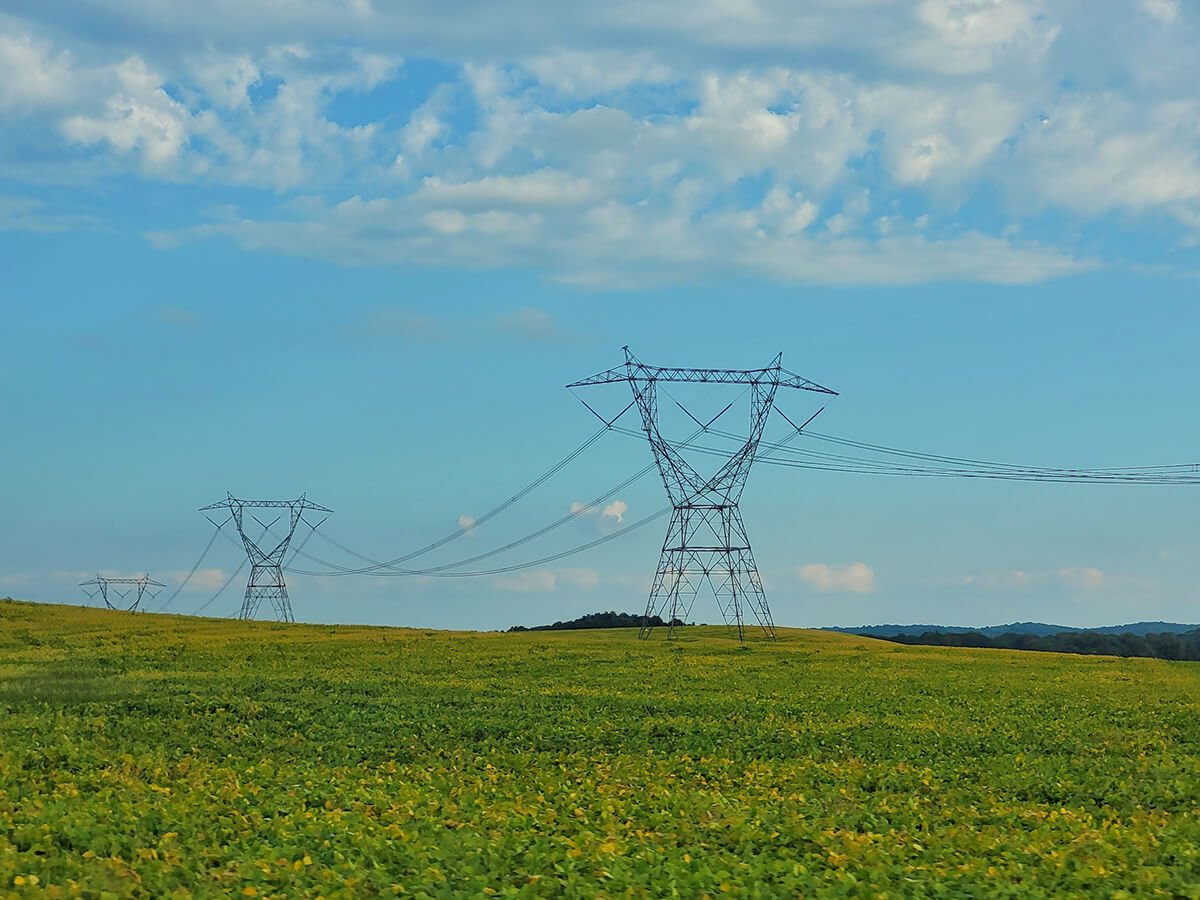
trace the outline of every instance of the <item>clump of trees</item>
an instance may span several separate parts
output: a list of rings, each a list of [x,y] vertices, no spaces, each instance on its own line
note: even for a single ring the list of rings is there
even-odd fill
[[[1085,631],[1062,632],[1048,635],[1025,634],[1008,632],[991,638],[976,632],[951,633],[926,631],[919,635],[901,634],[883,638],[895,642],[914,645],[953,646],[980,648],[1012,649],[1126,657],[1143,657],[1173,660],[1200,661],[1200,629],[1181,633],[1167,632],[1140,635],[1129,632],[1114,634]]]
[[[613,611],[586,614],[576,619],[564,621],[557,621],[553,624],[532,626],[515,625],[508,629],[509,632],[517,632],[551,630],[572,630],[576,629],[640,627],[643,623],[643,614],[621,613]],[[648,624],[652,627],[664,627],[669,624],[656,614],[650,618]],[[670,624],[677,627],[686,624],[678,619],[674,619]]]

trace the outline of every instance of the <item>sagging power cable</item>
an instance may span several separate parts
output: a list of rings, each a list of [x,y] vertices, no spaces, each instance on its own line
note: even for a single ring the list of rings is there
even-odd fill
[[[462,537],[511,507],[535,490],[576,459],[597,442],[611,428],[606,424],[581,444],[528,484],[497,506],[476,518],[470,524],[464,525],[431,543],[405,554],[386,561],[380,561],[359,552],[339,542],[321,531],[321,538],[345,553],[367,563],[367,566],[354,569],[344,567],[319,559],[308,554],[301,554],[308,559],[334,571],[315,573],[292,570],[300,574],[320,574],[324,575],[341,574],[367,574],[384,569],[396,570],[397,574],[412,574],[396,567],[410,560],[428,553]]]
[[[196,562],[186,576],[166,600],[155,609],[154,613],[161,613],[168,607],[185,588],[204,561],[213,546],[224,523],[216,526],[207,544]]]
[[[807,448],[791,447],[764,441],[761,445],[769,452],[758,459],[772,465],[815,470],[900,477],[951,477],[1032,482],[1158,484],[1200,484],[1200,466],[1193,464],[1084,468],[1065,468],[1024,466],[904,450],[805,431],[806,436],[883,455],[884,459],[827,452]],[[696,446],[694,450],[712,455],[727,455],[721,448]],[[741,440],[740,436],[714,429],[711,434],[732,441]],[[886,459],[887,453],[899,457],[903,462]]]
[[[354,569],[347,569],[309,553],[303,552],[298,554],[318,565],[327,567],[325,571],[287,567],[288,572],[312,576],[336,577],[358,575],[375,577],[420,576],[454,577],[459,574],[475,574],[453,571],[512,550],[567,524],[601,506],[617,494],[648,474],[656,468],[656,463],[652,462],[595,498],[556,520],[500,547],[462,559],[436,566],[418,569],[406,569],[380,563]],[[682,442],[685,447],[700,434],[703,430],[697,429]],[[505,572],[541,564],[535,561],[512,568],[505,566]],[[321,532],[321,538],[342,549],[342,545]],[[605,429],[625,430],[608,424]]]

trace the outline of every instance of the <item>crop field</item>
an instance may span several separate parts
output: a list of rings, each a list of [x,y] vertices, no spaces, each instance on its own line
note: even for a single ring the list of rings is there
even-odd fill
[[[687,629],[682,640],[639,642],[631,631],[493,634],[231,622],[0,602],[0,895],[33,896],[520,896],[1049,896],[1200,896],[1200,664],[897,645],[840,635],[783,629],[780,642],[741,649],[718,628]]]

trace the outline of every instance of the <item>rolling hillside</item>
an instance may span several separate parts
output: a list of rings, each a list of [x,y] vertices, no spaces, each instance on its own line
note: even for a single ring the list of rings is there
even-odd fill
[[[63,896],[87,890],[139,896],[233,893],[246,896],[481,895],[574,896],[784,896],[798,893],[1016,895],[1149,893],[1200,897],[1200,664],[897,645],[839,633],[783,630],[780,642],[741,648],[718,628],[687,629],[682,640],[639,642],[631,629],[506,634],[244,623],[0,601],[0,889]]]

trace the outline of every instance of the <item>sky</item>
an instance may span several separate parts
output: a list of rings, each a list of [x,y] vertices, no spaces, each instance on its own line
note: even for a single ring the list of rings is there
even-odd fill
[[[0,14],[0,299],[5,377],[0,378],[0,595],[52,602],[89,602],[77,583],[98,574],[158,578],[174,612],[233,615],[241,603],[243,550],[215,533],[198,508],[226,497],[309,498],[334,510],[303,551],[346,568],[358,563],[334,542],[371,558],[394,559],[470,523],[541,475],[602,427],[564,385],[621,363],[623,345],[652,365],[757,368],[782,351],[784,366],[839,393],[780,392],[779,407],[797,423],[820,408],[821,432],[879,444],[1025,465],[1108,466],[1200,462],[1194,395],[1200,250],[1200,8],[1179,0],[858,0],[456,4],[370,0],[73,0],[8,0]],[[1039,484],[872,477],[758,465],[741,505],[777,624],[809,627],[893,622],[980,625],[1032,620],[1087,626],[1143,620],[1200,622],[1200,489],[1191,486]],[[287,577],[297,620],[486,629],[553,621],[599,610],[643,611],[666,525],[663,518],[584,553],[498,575],[452,578]],[[510,509],[411,564],[449,564],[520,539],[606,492],[652,461],[645,441],[613,431]],[[664,507],[663,483],[653,472],[560,527],[476,566],[522,564],[605,536]],[[671,394],[707,419],[735,400],[722,425],[745,427],[744,396],[692,387]],[[624,384],[581,395],[608,416],[629,402]],[[681,438],[688,424],[666,403],[663,423]],[[718,621],[716,607],[702,595],[692,619]]]

